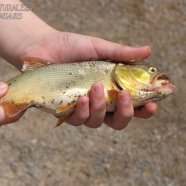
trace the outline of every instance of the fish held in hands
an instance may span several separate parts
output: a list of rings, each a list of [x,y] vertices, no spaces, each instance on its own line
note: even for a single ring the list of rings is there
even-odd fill
[[[4,109],[7,117],[13,117],[31,107],[36,107],[50,113],[59,118],[58,125],[65,121],[68,116],[73,113],[77,101],[80,96],[88,95],[91,85],[95,82],[102,82],[104,86],[104,90],[106,99],[106,108],[107,112],[114,112],[116,109],[116,99],[117,93],[121,90],[127,90],[131,96],[134,108],[141,106],[151,101],[158,101],[168,96],[173,92],[174,86],[171,82],[169,76],[165,73],[158,72],[158,71],[155,67],[135,64],[124,64],[105,61],[91,61],[75,63],[57,64],[38,58],[25,58],[23,66],[23,73],[12,79],[7,82],[9,86],[8,90],[5,96],[0,99],[0,104]]]

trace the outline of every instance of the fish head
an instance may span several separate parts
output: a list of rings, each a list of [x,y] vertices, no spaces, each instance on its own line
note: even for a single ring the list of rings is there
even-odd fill
[[[156,67],[150,66],[132,64],[134,65],[118,64],[115,66],[114,73],[114,80],[117,86],[120,90],[127,90],[131,95],[136,106],[143,105],[148,102],[151,101],[156,101],[160,100],[169,95],[173,92],[174,88],[175,87],[171,81],[169,76],[165,73],[159,72]]]

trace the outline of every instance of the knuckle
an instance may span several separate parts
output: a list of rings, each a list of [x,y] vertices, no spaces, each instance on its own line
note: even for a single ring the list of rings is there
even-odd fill
[[[128,114],[126,116],[126,114],[122,116],[118,116],[117,119],[115,117],[115,123],[114,121],[111,127],[116,130],[121,130],[127,127],[128,123],[131,121],[132,117],[132,113]]]
[[[82,121],[82,123],[86,121],[89,117],[88,113],[79,113],[78,117],[77,115],[77,120]]]
[[[106,111],[106,106],[105,101],[103,102],[98,103],[100,104],[96,104],[92,106],[92,110],[97,113],[107,112]]]
[[[134,113],[134,109],[132,107],[126,110],[123,110],[121,113],[121,117],[125,119],[131,119],[133,117]]]
[[[89,114],[87,113],[79,112],[81,113],[77,113],[75,117],[74,122],[76,125],[81,125],[86,122],[89,117]]]
[[[93,117],[95,122],[98,123],[103,123],[105,116],[106,112],[107,111],[103,110],[101,111],[96,115]]]
[[[85,124],[87,126],[91,128],[97,128],[101,126],[104,120],[104,116],[102,115],[98,115],[100,116],[93,117],[88,120]]]

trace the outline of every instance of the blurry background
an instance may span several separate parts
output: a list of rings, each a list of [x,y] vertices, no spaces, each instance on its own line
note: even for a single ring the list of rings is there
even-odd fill
[[[6,126],[0,128],[0,185],[3,186],[46,186],[64,186],[68,185],[83,186],[161,186],[186,186],[186,104],[185,100],[186,80],[186,1],[182,0],[97,0],[35,0],[29,1],[24,0],[25,3],[32,3],[32,7],[34,12],[52,26],[63,31],[77,32],[83,34],[91,35],[99,37],[123,44],[135,46],[148,45],[152,46],[152,56],[147,60],[161,69],[169,72],[177,87],[176,91],[173,95],[159,103],[159,109],[155,116],[148,120],[138,119],[134,119],[126,129],[122,131],[115,131],[103,125],[100,129],[90,129],[83,126],[79,127],[74,127],[67,125],[52,129],[56,122],[54,117],[35,109],[30,109],[18,123],[12,125]],[[17,70],[6,63],[1,58],[0,69],[0,80],[6,80],[18,74]]]

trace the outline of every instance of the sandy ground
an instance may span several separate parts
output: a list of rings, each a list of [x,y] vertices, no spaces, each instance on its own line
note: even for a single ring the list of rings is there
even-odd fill
[[[177,87],[174,94],[159,104],[159,111],[152,118],[147,120],[139,119],[134,119],[126,129],[122,131],[115,131],[103,125],[101,128],[93,130],[83,126],[79,127],[74,127],[66,125],[53,129],[56,119],[49,115],[35,109],[30,109],[17,123],[7,126],[1,127],[0,132],[0,186],[64,186],[68,185],[73,186],[145,186],[186,186],[186,119],[185,115],[186,105],[185,99],[186,63],[186,2],[183,0],[137,0],[60,0],[32,0],[33,11],[48,23],[58,29],[65,31],[76,32],[99,37],[123,44],[135,46],[146,45],[151,45],[153,52],[148,61],[157,66],[161,69],[169,72]],[[17,70],[1,60],[0,67],[0,79],[7,80],[19,73]]]

